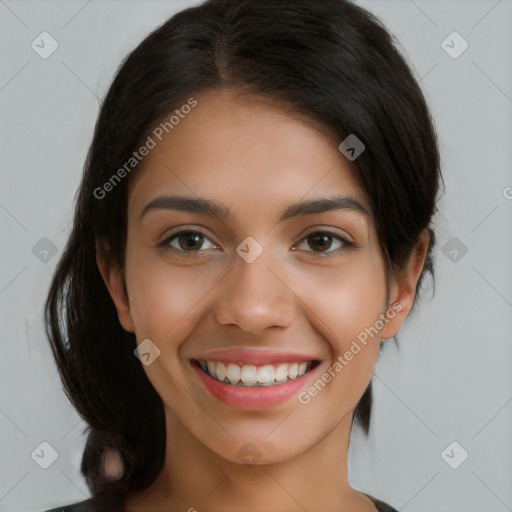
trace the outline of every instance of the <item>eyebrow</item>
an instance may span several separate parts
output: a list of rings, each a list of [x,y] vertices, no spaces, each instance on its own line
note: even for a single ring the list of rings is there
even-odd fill
[[[186,196],[161,196],[157,197],[148,203],[144,208],[139,218],[140,221],[143,216],[151,210],[158,209],[173,209],[201,214],[220,219],[224,219],[230,215],[229,208],[224,204],[218,201],[204,198],[198,198]],[[339,195],[338,196],[302,201],[287,206],[281,215],[278,222],[282,222],[296,216],[321,213],[333,210],[346,210],[357,211],[369,215],[369,211],[358,201],[351,197]]]

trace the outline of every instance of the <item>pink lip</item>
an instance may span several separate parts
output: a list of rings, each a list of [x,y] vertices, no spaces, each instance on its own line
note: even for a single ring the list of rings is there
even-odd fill
[[[296,396],[299,392],[313,376],[321,365],[319,365],[300,377],[282,384],[271,386],[246,387],[223,383],[212,377],[205,372],[194,362],[193,366],[207,389],[213,396],[228,405],[235,408],[257,410],[265,409],[277,406],[291,397]]]
[[[257,366],[268,364],[279,363],[307,362],[319,359],[303,354],[288,352],[267,350],[231,349],[218,349],[209,352],[199,357],[195,357],[194,360],[215,361],[219,361],[228,363],[243,364],[251,364]]]

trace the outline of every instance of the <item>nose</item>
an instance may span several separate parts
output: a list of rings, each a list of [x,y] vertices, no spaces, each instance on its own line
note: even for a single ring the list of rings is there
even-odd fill
[[[237,326],[246,333],[257,335],[271,327],[289,327],[297,316],[297,298],[290,287],[282,268],[274,262],[270,262],[265,250],[263,253],[253,261],[249,263],[237,254],[233,266],[217,291],[216,305],[214,314],[217,322],[223,325],[233,325]]]

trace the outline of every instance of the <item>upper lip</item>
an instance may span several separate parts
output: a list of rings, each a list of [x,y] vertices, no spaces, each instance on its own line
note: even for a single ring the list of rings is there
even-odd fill
[[[281,363],[306,362],[319,360],[320,359],[309,355],[293,352],[285,352],[280,350],[247,349],[245,348],[232,348],[228,349],[218,349],[210,351],[193,359],[197,361],[217,361],[238,364],[249,364],[257,366],[266,364]]]

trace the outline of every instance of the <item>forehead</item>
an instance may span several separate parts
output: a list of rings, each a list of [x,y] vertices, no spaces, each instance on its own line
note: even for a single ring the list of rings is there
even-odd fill
[[[135,171],[129,197],[130,216],[138,216],[149,201],[159,194],[172,193],[213,197],[230,204],[236,203],[255,210],[294,201],[338,193],[354,198],[369,208],[362,191],[354,176],[351,164],[338,150],[339,141],[315,122],[286,108],[277,105],[261,97],[242,94],[231,88],[204,92],[196,97],[197,105],[187,114],[182,116],[177,124],[159,140],[153,136],[156,144]]]

